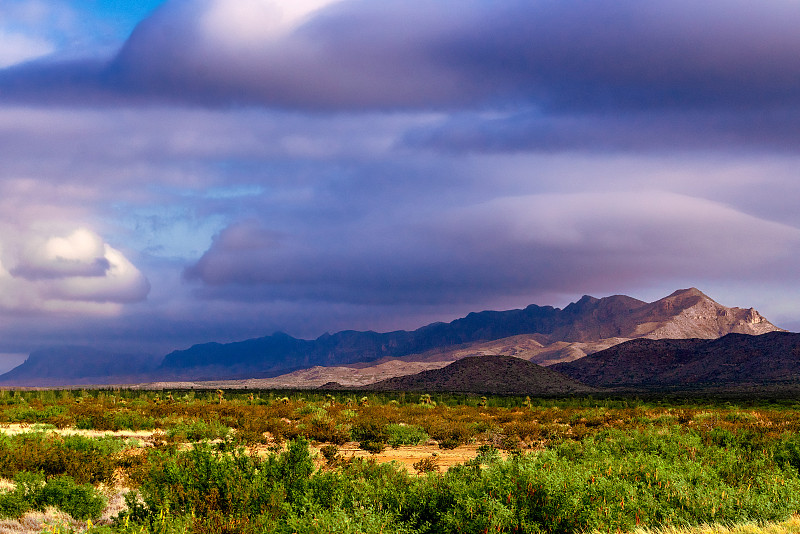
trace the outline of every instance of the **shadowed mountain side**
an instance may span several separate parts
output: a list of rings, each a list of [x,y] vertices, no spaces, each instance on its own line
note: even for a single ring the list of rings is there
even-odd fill
[[[733,384],[758,384],[800,382],[800,334],[785,332],[773,332],[760,335],[729,334],[718,339],[657,340],[643,339],[632,340],[572,362],[558,364],[550,367],[574,379],[596,387],[649,388],[653,389],[685,386]]]
[[[363,387],[362,389],[378,391],[410,391],[532,395],[539,396],[581,393],[589,393],[597,390],[573,380],[559,373],[524,360],[510,356],[475,356],[461,359],[443,368],[425,371],[412,375],[392,378]]]
[[[90,384],[128,383],[140,380],[142,376],[149,376],[159,365],[161,358],[150,355],[130,354],[120,354],[97,350],[87,347],[58,347],[35,351],[20,365],[0,377],[0,384],[7,386],[56,386]]]
[[[160,370],[170,376],[207,376],[209,370],[220,373],[215,367],[221,364],[228,368],[230,377],[246,375],[268,377],[318,365],[329,366],[372,361],[388,356],[395,357],[419,353],[440,347],[451,346],[482,340],[498,339],[522,333],[549,332],[557,325],[561,309],[531,305],[524,309],[501,312],[489,311],[473,313],[449,323],[435,323],[413,331],[398,331],[386,333],[345,331],[334,334],[327,334],[310,341],[296,339],[282,333],[262,338],[227,344],[209,343],[170,353],[165,357]]]

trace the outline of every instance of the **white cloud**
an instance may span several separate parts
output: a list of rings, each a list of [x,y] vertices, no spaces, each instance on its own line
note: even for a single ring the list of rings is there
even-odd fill
[[[105,243],[99,235],[83,226],[65,236],[55,235],[31,235],[21,238],[26,242],[4,247],[2,251],[7,262],[0,262],[0,309],[7,311],[44,312],[53,311],[67,311],[71,313],[114,314],[119,312],[122,304],[134,303],[145,299],[151,286],[141,272],[118,250]],[[12,241],[8,232],[4,232],[6,241]]]
[[[103,247],[103,258],[109,266],[103,276],[82,276],[68,277],[56,282],[50,280],[49,295],[71,301],[75,300],[82,301],[122,303],[135,302],[144,299],[149,291],[150,285],[139,270],[119,251],[106,244]]]
[[[50,42],[42,38],[31,36],[21,33],[16,33],[0,28],[0,68],[4,68],[47,55],[55,51],[54,45]]]
[[[104,248],[102,239],[96,234],[85,228],[79,228],[66,237],[53,237],[34,240],[25,247],[20,262],[14,270],[14,274],[30,279],[49,278],[62,278],[70,276],[97,277],[105,276],[110,267]]]
[[[242,46],[252,46],[286,35],[308,19],[313,13],[326,6],[337,3],[342,0],[238,0],[234,2],[227,0],[214,0],[209,5],[200,22],[201,27],[207,37],[212,39],[215,43]]]

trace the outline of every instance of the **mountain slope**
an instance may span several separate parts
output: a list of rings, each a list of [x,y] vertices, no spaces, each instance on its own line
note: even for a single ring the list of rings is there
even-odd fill
[[[412,391],[532,395],[538,396],[589,393],[596,390],[549,369],[518,358],[507,356],[479,356],[463,358],[440,369],[424,371],[417,374],[392,378],[363,387],[362,389],[382,391]]]
[[[679,340],[669,339],[657,340],[639,339],[620,344],[576,361],[558,364],[550,367],[580,382],[599,387],[646,388],[662,388],[686,386],[792,382],[800,381],[800,334],[785,332],[772,332],[756,336],[732,333],[714,340],[694,339]]]

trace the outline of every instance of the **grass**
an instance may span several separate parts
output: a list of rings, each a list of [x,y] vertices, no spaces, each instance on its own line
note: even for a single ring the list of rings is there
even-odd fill
[[[634,534],[796,534],[800,533],[800,517],[795,515],[784,521],[768,522],[761,523],[753,522],[748,522],[737,524],[724,524],[720,523],[699,525],[692,527],[678,527],[674,526],[658,528],[638,528],[634,530]]]

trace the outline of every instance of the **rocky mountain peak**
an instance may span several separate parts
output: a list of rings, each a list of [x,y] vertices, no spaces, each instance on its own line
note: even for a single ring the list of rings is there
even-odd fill
[[[695,338],[710,339],[720,337],[729,333],[738,333],[754,335],[781,330],[762,317],[756,310],[722,306],[696,288],[690,288],[677,291],[638,310],[632,318],[636,324],[632,337],[647,337],[653,339],[682,339]]]

